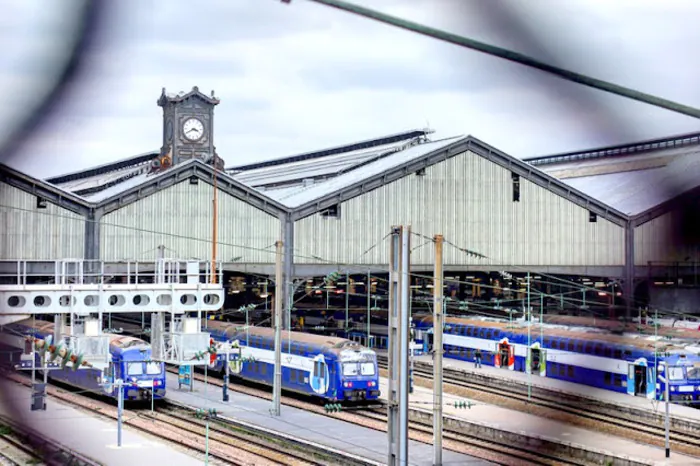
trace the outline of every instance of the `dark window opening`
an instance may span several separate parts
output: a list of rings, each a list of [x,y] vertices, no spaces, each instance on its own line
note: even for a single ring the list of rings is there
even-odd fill
[[[339,218],[340,214],[340,210],[339,205],[334,205],[324,210],[320,213],[322,217],[324,217]]]
[[[520,200],[520,177],[518,174],[512,173],[513,193],[513,202],[519,202]]]
[[[612,379],[611,381],[612,374],[608,372],[607,371],[604,375],[604,381],[605,385],[612,385]]]
[[[36,207],[42,209],[48,208],[47,207],[48,204],[46,199],[39,197],[37,197],[37,200]]]
[[[593,223],[597,222],[597,214],[589,211],[589,222]]]

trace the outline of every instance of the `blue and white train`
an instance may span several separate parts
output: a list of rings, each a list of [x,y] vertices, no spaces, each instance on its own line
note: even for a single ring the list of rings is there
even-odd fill
[[[447,317],[445,321],[443,344],[445,357],[469,361],[473,361],[476,348],[482,351],[482,364],[593,386],[598,388],[650,398],[662,398],[665,388],[664,384],[656,374],[668,368],[670,399],[677,402],[694,402],[700,399],[700,357],[668,341],[659,341],[656,345],[652,340],[624,335],[614,335],[604,332],[587,331],[555,327],[544,327],[541,335],[539,326],[531,327],[529,346],[527,328],[507,321],[492,321],[476,319]],[[431,315],[414,315],[413,320],[417,342],[422,342],[426,351],[432,350],[432,330],[433,320]]]
[[[82,367],[74,371],[70,362],[64,369],[51,369],[48,376],[50,380],[55,380],[77,388],[116,399],[118,395],[117,385],[106,383],[119,379],[124,380],[125,384],[122,388],[125,402],[164,399],[166,394],[166,379],[164,363],[151,360],[151,347],[147,342],[131,336],[108,334],[110,338],[109,348],[111,357],[108,367],[102,369],[94,367]],[[34,336],[41,339],[54,338],[54,323],[28,319],[3,326],[0,338],[2,345],[19,354],[24,350],[26,340],[25,336]],[[68,335],[71,327],[67,326],[65,330]],[[37,353],[37,365],[41,364]]]
[[[338,402],[360,402],[377,400],[380,394],[378,369],[375,352],[347,339],[297,332],[282,331],[282,389],[319,398],[325,401]],[[241,349],[241,362],[233,361],[229,363],[230,375],[271,386],[274,376],[274,330],[270,328],[252,327],[246,330],[235,324],[213,321],[209,321],[206,329],[214,341],[232,343],[237,341]],[[225,370],[224,362],[218,360],[208,367],[222,374]]]

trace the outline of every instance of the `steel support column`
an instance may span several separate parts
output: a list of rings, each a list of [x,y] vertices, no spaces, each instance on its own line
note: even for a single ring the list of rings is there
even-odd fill
[[[84,246],[84,258],[86,261],[87,269],[85,272],[87,279],[87,283],[97,283],[98,274],[100,273],[99,267],[100,251],[100,224],[102,216],[102,211],[98,209],[90,209],[85,219]]]
[[[288,325],[291,320],[291,309],[293,304],[295,287],[294,286],[294,222],[290,214],[285,214],[281,216],[282,230],[282,237],[284,245],[284,256],[283,261],[284,265],[283,276],[284,290],[289,290],[289,292],[285,292],[282,297],[282,301],[284,318],[282,320],[283,329],[289,330]]]
[[[631,319],[634,302],[634,287],[635,267],[634,232],[635,228],[632,222],[628,221],[625,228],[625,250],[624,273],[623,279],[624,281],[624,293],[626,308],[625,318],[628,322]]]

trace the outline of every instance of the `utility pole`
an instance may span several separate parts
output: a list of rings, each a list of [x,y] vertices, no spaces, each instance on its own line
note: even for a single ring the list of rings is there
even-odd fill
[[[407,465],[408,453],[408,384],[409,368],[408,363],[409,343],[409,319],[408,310],[410,289],[409,280],[410,227],[404,226],[392,226],[390,252],[389,301],[388,383],[388,439],[389,445],[388,466]]]
[[[528,272],[527,275],[527,315],[528,347],[528,351],[530,355],[532,351],[531,346],[531,315],[530,308],[531,304],[530,295],[531,291],[530,272]],[[532,390],[531,381],[531,375],[532,369],[528,373],[528,400],[531,400],[531,394]]]
[[[435,249],[435,263],[433,288],[434,294],[433,343],[434,375],[433,405],[434,449],[434,457],[433,466],[442,466],[442,443],[443,421],[442,399],[443,377],[442,367],[443,351],[443,292],[443,235],[434,235]]]
[[[117,446],[120,447],[122,446],[122,422],[124,399],[123,382],[120,378],[116,384],[118,391],[118,441]]]
[[[665,454],[666,458],[670,458],[670,431],[669,408],[669,381],[668,366],[665,360],[659,363],[663,365],[664,371],[664,376],[658,376],[658,379],[662,381],[665,385]],[[654,369],[658,370],[658,366]]]
[[[226,342],[226,348],[225,355],[226,359],[224,365],[225,363],[225,369],[224,382],[222,386],[222,402],[229,402],[228,386],[229,382],[229,364],[230,350],[230,346],[229,342]]]
[[[281,362],[281,337],[282,315],[282,294],[284,293],[282,261],[283,245],[283,241],[276,241],[276,273],[274,313],[275,313],[274,323],[275,335],[275,359],[274,372],[273,395],[273,415],[280,416],[282,371]]]

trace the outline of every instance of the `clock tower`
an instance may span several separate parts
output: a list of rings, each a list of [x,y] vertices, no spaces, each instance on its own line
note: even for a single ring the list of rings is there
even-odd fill
[[[163,109],[163,144],[160,151],[160,163],[164,165],[170,162],[173,166],[193,158],[197,158],[210,165],[216,164],[218,168],[223,169],[223,162],[216,154],[213,138],[213,126],[214,108],[220,101],[214,95],[214,90],[210,96],[202,94],[195,85],[189,93],[168,94],[163,87],[162,93],[157,102]],[[170,161],[166,156],[170,154]]]

